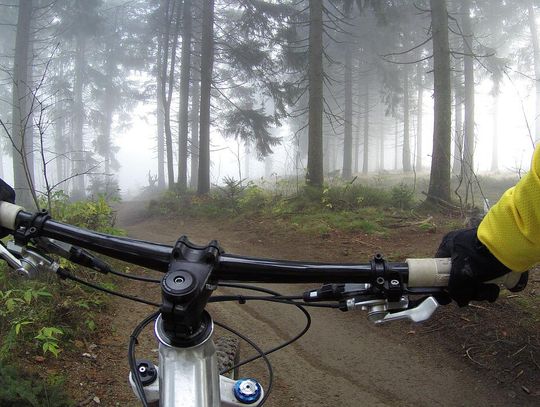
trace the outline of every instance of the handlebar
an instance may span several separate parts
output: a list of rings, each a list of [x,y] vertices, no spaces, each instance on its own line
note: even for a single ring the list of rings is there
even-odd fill
[[[50,238],[75,245],[117,259],[162,272],[168,272],[173,246],[124,237],[114,236],[84,229],[52,220],[45,212],[33,214],[25,211],[22,207],[5,202],[0,202],[0,226],[15,231],[21,226],[25,226],[28,233]],[[232,281],[278,283],[368,283],[372,281],[377,267],[374,263],[346,264],[289,261],[270,259],[264,259],[228,254],[221,252],[214,267],[212,275],[220,281]],[[404,262],[384,262],[384,271],[389,271],[399,276],[400,280],[411,288],[428,288],[447,287],[452,263],[449,258],[408,259]],[[507,275],[492,281],[511,289],[519,285],[520,273],[508,273]]]

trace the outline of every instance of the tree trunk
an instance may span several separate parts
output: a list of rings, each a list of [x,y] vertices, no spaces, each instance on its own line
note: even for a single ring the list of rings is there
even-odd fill
[[[380,117],[380,123],[379,146],[379,166],[378,164],[379,171],[384,171],[385,151],[385,130],[384,126],[385,122],[385,115],[384,108],[381,107],[380,114],[379,119]]]
[[[180,93],[179,110],[179,148],[178,171],[178,184],[181,189],[187,189],[187,171],[188,149],[188,124],[189,84],[190,80],[191,62],[191,47],[192,25],[192,5],[191,0],[184,0],[183,9],[183,27],[182,40],[181,63]]]
[[[500,83],[496,78],[494,85],[493,96],[493,125],[492,146],[491,169],[492,172],[498,172],[499,169],[498,156],[499,155],[498,150],[499,137],[498,132],[499,120],[498,122],[499,114],[499,103]]]
[[[404,129],[403,138],[402,158],[403,170],[405,172],[411,172],[410,147],[410,127],[409,123],[410,119],[409,104],[409,76],[408,69],[406,66],[404,69],[404,102],[403,106],[404,110],[404,120],[403,125]]]
[[[72,126],[73,148],[72,156],[73,162],[73,175],[77,175],[74,179],[72,195],[72,199],[77,200],[81,200],[86,196],[85,183],[85,163],[83,131],[84,121],[84,113],[83,96],[84,84],[86,36],[80,33],[76,37],[76,50],[75,73],[75,78],[73,92],[73,128]]]
[[[463,29],[464,55],[464,87],[465,91],[464,106],[464,128],[463,157],[461,177],[465,184],[466,189],[465,202],[468,202],[469,193],[472,193],[472,178],[474,171],[474,146],[475,142],[474,137],[474,66],[472,40],[472,31],[470,15],[470,0],[462,0],[462,7],[461,11],[463,18],[462,25]]]
[[[308,158],[306,180],[307,184],[316,187],[322,187],[324,182],[323,161],[323,7],[322,0],[309,0],[309,7],[310,18],[309,29],[309,66],[308,70],[309,84],[309,107],[308,130]]]
[[[165,154],[164,146],[165,142],[164,131],[164,114],[163,99],[164,101],[163,88],[162,68],[163,60],[163,32],[158,37],[157,41],[158,43],[157,59],[156,80],[157,88],[156,92],[157,106],[156,114],[157,130],[157,143],[158,187],[160,190],[164,189],[166,184],[165,179]],[[161,0],[161,6],[162,8],[165,0]]]
[[[422,162],[422,153],[423,155],[422,146],[423,140],[422,136],[423,128],[423,80],[422,67],[420,63],[417,66],[417,105],[417,117],[416,152],[416,170],[421,172],[423,163]]]
[[[168,0],[165,2],[164,19],[165,31],[163,45],[162,80],[162,93],[164,112],[165,143],[167,162],[167,173],[168,187],[173,189],[174,183],[173,149],[172,144],[171,113],[171,108],[172,96],[174,88],[174,77],[176,57],[176,53],[178,41],[180,20],[180,7],[175,0]],[[169,42],[172,24],[174,20],[175,10],[176,12],[176,20],[173,35],[173,40],[170,46],[171,55],[169,60]],[[167,74],[167,67],[169,72]]]
[[[31,36],[32,0],[20,2],[19,6],[15,50],[15,56],[13,68],[12,113],[12,127],[11,132],[12,140],[14,185],[17,195],[17,202],[29,208],[34,204],[32,199],[33,189],[33,168],[30,164],[33,141],[31,135],[31,102],[29,98],[30,82],[29,67],[30,63],[29,58]]]
[[[451,125],[451,95],[450,72],[450,57],[448,37],[448,14],[445,0],[430,0],[433,36],[434,86],[434,125],[432,161],[428,194],[428,200],[433,202],[444,201],[450,201],[450,181]]]
[[[399,151],[399,147],[398,149],[399,143],[399,121],[397,117],[395,117],[394,126],[394,171],[397,171],[399,162],[398,163]]]
[[[325,152],[324,156],[323,157],[323,167],[324,171],[329,172],[331,167],[332,149],[329,136],[323,136],[323,143],[324,147],[323,148]]]
[[[362,115],[358,114],[356,118],[356,128],[354,140],[354,173],[358,175],[359,169],[359,164],[360,156],[359,158],[360,148],[361,129],[362,119]],[[359,96],[358,101],[358,106],[360,106],[361,100]]]
[[[369,106],[370,102],[369,85],[369,81],[367,77],[365,81],[364,96],[364,108],[363,139],[363,153],[362,174],[368,174],[369,146]]]
[[[463,96],[462,75],[458,71],[462,68],[457,65],[453,76],[455,121],[454,130],[454,147],[452,173],[456,176],[460,176],[463,156]]]
[[[535,102],[535,133],[533,139],[536,141],[540,140],[540,46],[538,37],[538,33],[534,8],[534,0],[531,0],[528,6],[528,16],[529,26],[532,38],[534,68],[535,76],[535,93],[536,97]]]
[[[54,105],[55,113],[55,117],[54,121],[55,125],[54,140],[55,154],[54,161],[55,159],[56,170],[55,183],[57,183],[64,179],[64,167],[65,161],[63,156],[66,152],[65,127],[65,114],[64,99],[65,97],[64,92],[57,91],[55,95],[55,101]],[[60,64],[59,69],[59,76],[64,78],[64,69],[63,64]]]
[[[112,36],[109,46],[106,64],[106,82],[103,105],[103,113],[104,117],[103,124],[101,146],[101,150],[104,161],[104,170],[106,176],[111,175],[111,162],[113,158],[111,139],[111,132],[113,120],[113,115],[115,107],[114,95],[115,91],[113,82],[113,78],[115,77],[116,64],[117,64],[115,48],[117,41],[116,36]]]
[[[199,119],[200,97],[200,74],[198,69],[194,69],[193,74],[191,94],[191,110],[190,114],[191,128],[190,151],[191,163],[191,170],[190,187],[196,190],[198,183],[199,153]],[[198,64],[199,68],[200,64]]]
[[[197,191],[199,195],[205,194],[210,191],[210,111],[211,91],[214,51],[214,0],[207,0],[203,2],[202,28],[201,55],[201,89],[200,112],[199,168],[198,185]]]
[[[345,71],[344,75],[345,89],[345,122],[344,135],[343,158],[343,164],[342,177],[346,180],[351,179],[352,175],[352,143],[353,139],[352,130],[352,85],[352,50],[350,46],[348,46],[345,55]]]

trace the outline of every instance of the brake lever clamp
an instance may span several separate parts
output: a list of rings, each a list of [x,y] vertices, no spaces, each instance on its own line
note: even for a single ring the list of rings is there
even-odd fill
[[[379,291],[384,298],[388,299],[389,302],[399,302],[404,294],[404,286],[401,273],[392,269],[380,253],[377,253],[370,262],[372,271],[374,276],[373,288]]]
[[[40,211],[35,213],[32,218],[23,225],[13,232],[13,236],[17,244],[24,246],[29,243],[31,239],[35,238],[40,236],[40,233],[43,228],[44,223],[51,218],[47,210],[43,209]]]

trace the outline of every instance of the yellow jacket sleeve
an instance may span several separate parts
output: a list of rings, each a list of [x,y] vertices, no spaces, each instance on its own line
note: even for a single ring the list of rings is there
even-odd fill
[[[521,272],[529,269],[540,262],[540,144],[535,150],[530,171],[513,187],[507,190],[500,199],[488,212],[479,226],[477,235],[479,239],[491,252],[498,260],[512,270]]]

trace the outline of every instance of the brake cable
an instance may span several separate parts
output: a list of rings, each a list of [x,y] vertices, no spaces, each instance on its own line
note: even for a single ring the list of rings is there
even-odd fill
[[[62,278],[71,280],[89,287],[118,297],[130,300],[152,306],[156,307],[160,307],[160,304],[126,294],[120,293],[95,284],[89,282],[85,280],[79,278],[71,274],[64,269],[60,268],[57,270],[57,274]]]

